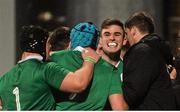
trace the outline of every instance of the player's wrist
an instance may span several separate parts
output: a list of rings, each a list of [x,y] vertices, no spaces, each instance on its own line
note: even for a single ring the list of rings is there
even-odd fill
[[[91,57],[88,57],[84,58],[84,61],[87,62],[94,64],[96,63],[96,60]]]

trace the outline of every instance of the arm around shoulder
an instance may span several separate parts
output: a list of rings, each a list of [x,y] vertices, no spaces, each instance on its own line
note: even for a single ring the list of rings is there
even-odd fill
[[[68,74],[64,79],[60,87],[60,90],[68,92],[76,92],[76,93],[84,91],[86,89],[92,78],[94,68],[94,64],[98,61],[100,57],[99,56],[94,50],[90,49],[86,49],[82,52],[82,56],[84,60],[84,62],[81,68],[79,69],[73,73],[73,72],[68,73]]]
[[[61,87],[60,85],[60,89],[61,91],[70,92],[74,92],[78,93],[83,91],[84,90],[85,90],[92,78],[93,71],[94,65],[93,63],[85,62],[84,62],[82,67],[73,73],[73,72],[68,73],[67,75],[62,82]]]

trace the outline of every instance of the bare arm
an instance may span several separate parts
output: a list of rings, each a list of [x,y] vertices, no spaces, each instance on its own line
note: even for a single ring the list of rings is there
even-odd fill
[[[128,110],[128,106],[123,97],[123,94],[113,94],[109,96],[109,100],[112,110]]]
[[[83,91],[86,88],[90,81],[92,77],[93,72],[94,64],[88,62],[84,62],[82,68],[81,68],[75,72],[74,73],[72,72],[69,73],[64,79],[60,87],[61,92],[62,91],[71,92],[79,92]]]
[[[2,109],[2,102],[0,98],[0,112]]]
[[[82,67],[73,73],[74,72],[70,72],[64,79],[60,87],[61,92],[62,91],[73,92],[80,92],[84,90],[85,90],[92,78],[93,71],[94,65],[98,60],[99,59],[99,55],[97,54],[96,53],[94,50],[90,49],[86,49],[86,51],[83,51],[82,54],[83,59],[85,60],[83,64]],[[95,63],[91,62],[86,60],[88,58],[86,57],[91,57],[94,61],[95,59]]]

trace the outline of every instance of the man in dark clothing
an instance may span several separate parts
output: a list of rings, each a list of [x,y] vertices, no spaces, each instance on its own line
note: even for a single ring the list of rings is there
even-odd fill
[[[165,48],[167,48],[165,44],[160,38],[153,34],[154,32],[154,27],[153,20],[146,13],[142,12],[135,14],[126,21],[125,26],[126,31],[127,35],[127,38],[131,46],[124,58],[123,81],[123,91],[124,97],[130,109],[141,110],[171,110],[176,109],[175,98],[173,92],[169,75],[166,68],[166,64],[170,60],[171,56],[170,52]]]

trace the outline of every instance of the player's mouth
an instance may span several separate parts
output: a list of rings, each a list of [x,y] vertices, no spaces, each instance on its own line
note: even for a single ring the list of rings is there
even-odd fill
[[[108,47],[113,48],[117,47],[118,44],[114,42],[109,42],[108,45]]]

